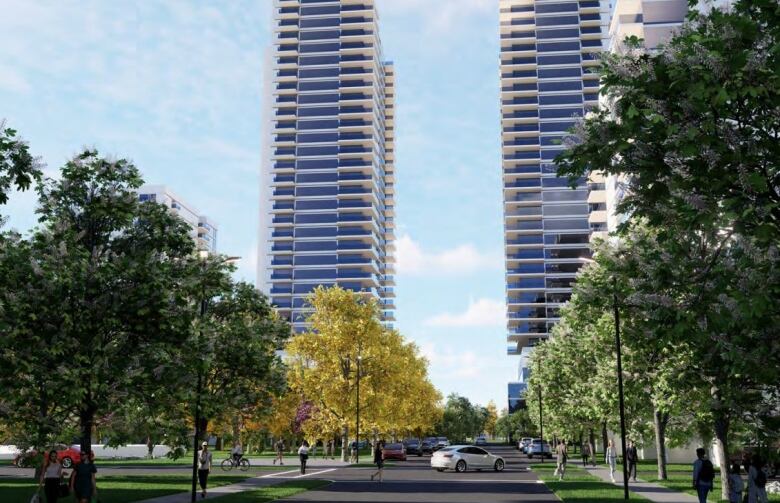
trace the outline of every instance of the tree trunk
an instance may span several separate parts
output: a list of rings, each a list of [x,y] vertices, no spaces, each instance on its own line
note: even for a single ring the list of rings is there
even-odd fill
[[[606,453],[608,441],[607,428],[607,422],[603,421],[602,425],[602,429],[601,433],[602,437],[602,452],[604,453],[605,459],[605,464],[606,462]]]
[[[596,455],[596,447],[595,434],[593,428],[589,428],[589,434],[588,439],[591,455],[591,456],[595,461]]]
[[[151,435],[147,435],[147,447],[148,453],[147,457],[150,459],[154,459],[154,451],[155,443],[154,443]]]
[[[342,462],[346,462],[349,460],[348,447],[348,427],[344,427],[342,435],[341,458]]]
[[[728,442],[729,418],[720,410],[714,411],[714,422],[716,441],[716,449],[720,462],[721,492],[721,499],[728,500],[730,488],[728,468]]]
[[[241,423],[237,413],[233,418],[231,426],[232,426],[233,443],[239,442],[240,444]]]
[[[94,424],[94,417],[96,410],[95,406],[89,402],[81,411],[79,415],[80,419],[80,431],[81,435],[80,442],[80,447],[81,453],[89,454],[92,450],[92,432]]]
[[[665,442],[665,431],[669,418],[669,413],[663,413],[655,407],[653,412],[654,416],[655,444],[657,455],[657,468],[658,478],[661,480],[667,480],[667,466]]]

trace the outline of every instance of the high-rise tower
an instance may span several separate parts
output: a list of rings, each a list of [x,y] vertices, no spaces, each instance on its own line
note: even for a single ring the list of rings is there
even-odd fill
[[[522,405],[527,369],[524,365],[525,358],[536,343],[548,337],[551,327],[559,318],[559,307],[570,298],[572,284],[584,257],[590,257],[590,241],[592,233],[606,230],[605,194],[603,179],[580,180],[575,189],[569,188],[566,178],[558,178],[552,161],[562,150],[561,139],[567,130],[592,107],[598,106],[599,78],[595,71],[598,65],[598,54],[603,50],[609,18],[608,5],[597,0],[500,0],[500,63],[502,126],[502,167],[504,186],[504,206],[508,335],[508,354],[521,356],[518,382],[508,384],[510,410]]]
[[[258,286],[269,294],[281,314],[290,318],[297,332],[305,328],[306,296],[318,285],[337,285],[376,297],[384,308],[384,321],[393,321],[394,163],[394,77],[392,63],[384,61],[374,0],[274,0],[273,46],[266,58],[266,88],[264,146],[262,173]]]

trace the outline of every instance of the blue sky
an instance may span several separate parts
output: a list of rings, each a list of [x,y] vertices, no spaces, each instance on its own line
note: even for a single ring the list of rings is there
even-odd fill
[[[5,0],[0,21],[0,116],[21,132],[52,173],[85,144],[105,153],[133,159],[149,183],[165,184],[220,225],[219,248],[222,253],[243,256],[238,275],[254,283],[259,203],[262,55],[269,39],[271,0],[218,1],[59,1]],[[378,0],[384,55],[396,64],[396,173],[398,257],[396,326],[419,345],[430,360],[432,381],[446,394],[454,391],[482,404],[493,398],[500,408],[506,406],[506,382],[516,376],[516,360],[505,356],[497,17],[497,0]],[[34,196],[16,193],[1,213],[10,216],[10,226],[23,230],[34,224]]]

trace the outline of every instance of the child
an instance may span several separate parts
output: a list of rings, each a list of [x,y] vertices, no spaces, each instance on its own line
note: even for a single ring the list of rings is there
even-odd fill
[[[739,463],[735,463],[732,464],[729,477],[730,487],[729,499],[730,503],[742,503],[742,493],[744,489],[744,484],[740,474],[740,468]]]

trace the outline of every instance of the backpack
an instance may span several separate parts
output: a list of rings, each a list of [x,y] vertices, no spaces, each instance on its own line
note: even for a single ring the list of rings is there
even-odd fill
[[[699,480],[703,482],[712,482],[714,478],[714,470],[713,465],[710,460],[704,459],[702,461],[702,465],[701,469],[699,473]]]
[[[766,487],[765,486],[767,481],[767,477],[765,472],[761,469],[757,469],[757,474],[755,480],[755,485],[760,488]]]

